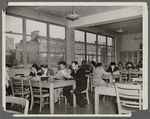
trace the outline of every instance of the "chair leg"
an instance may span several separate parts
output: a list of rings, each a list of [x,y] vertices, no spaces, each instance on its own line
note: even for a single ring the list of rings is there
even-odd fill
[[[86,95],[88,104],[90,104],[88,91],[87,90]]]
[[[39,113],[41,113],[42,105],[42,98],[40,98],[40,106]]]
[[[31,112],[33,105],[33,96],[31,96],[31,100],[30,109]]]
[[[65,101],[65,105],[67,105],[67,99],[68,98],[64,97]]]

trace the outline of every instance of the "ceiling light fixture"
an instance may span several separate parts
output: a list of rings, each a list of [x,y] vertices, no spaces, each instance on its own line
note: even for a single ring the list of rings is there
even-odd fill
[[[66,19],[73,21],[79,18],[80,15],[73,12],[74,7],[72,7],[72,13],[67,15]]]
[[[119,29],[115,31],[119,33],[121,33],[125,31],[122,29],[121,28],[120,22],[119,24]]]

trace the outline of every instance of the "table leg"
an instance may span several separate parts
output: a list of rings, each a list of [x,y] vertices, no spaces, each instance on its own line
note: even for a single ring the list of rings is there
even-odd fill
[[[73,94],[73,106],[76,107],[76,97],[74,93]],[[73,91],[76,87],[76,82],[74,80],[73,89]]]
[[[97,92],[97,88],[95,86],[95,114],[99,114],[99,94]]]
[[[51,81],[49,89],[50,89],[49,93],[50,91],[50,114],[54,114],[54,83],[52,82]]]

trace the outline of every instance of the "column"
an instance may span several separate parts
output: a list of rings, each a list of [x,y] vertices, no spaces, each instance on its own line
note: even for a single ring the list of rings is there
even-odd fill
[[[23,60],[24,68],[27,68],[27,50],[26,46],[27,48],[26,43],[26,21],[24,17],[23,19],[23,23],[22,21],[23,27]]]
[[[73,60],[74,62],[75,58],[75,41],[74,43],[75,35],[75,30],[72,28],[70,28],[66,27],[66,41],[65,46],[66,44],[65,49],[66,47],[65,52],[65,60],[68,65],[70,65]]]

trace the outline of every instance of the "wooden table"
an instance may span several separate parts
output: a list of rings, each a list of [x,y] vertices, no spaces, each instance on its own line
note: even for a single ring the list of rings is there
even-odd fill
[[[104,84],[103,85],[95,86],[95,114],[99,114],[99,95],[103,95],[112,96],[116,96],[116,91],[114,85],[108,85],[108,86]],[[142,96],[143,98],[143,95]]]
[[[49,92],[50,97],[49,95],[50,101],[50,114],[54,114],[54,89],[56,88],[60,88],[68,86],[73,86],[73,91],[76,87],[76,84],[74,80],[54,80],[56,81],[41,82],[42,84],[40,85],[44,88],[49,88],[50,91]],[[23,82],[23,85],[28,86],[29,86],[29,81],[27,77]],[[73,94],[73,106],[76,107],[76,97],[74,93]],[[41,78],[39,77],[34,77],[37,78]]]

